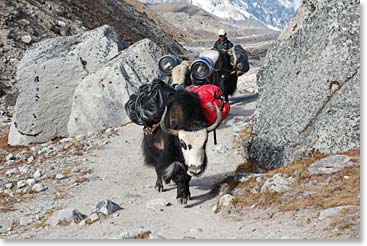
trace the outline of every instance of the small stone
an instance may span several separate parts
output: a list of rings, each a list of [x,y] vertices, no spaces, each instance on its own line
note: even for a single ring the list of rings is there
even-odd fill
[[[13,183],[7,183],[5,186],[6,189],[10,189],[14,186]]]
[[[105,130],[105,132],[107,136],[107,137],[111,137],[114,131],[114,129],[113,128],[109,128]]]
[[[254,194],[258,194],[259,192],[257,188],[255,187],[249,191],[251,192],[249,193]]]
[[[30,188],[28,187],[24,187],[22,190],[22,191],[24,194],[28,193],[28,192]]]
[[[6,161],[15,160],[15,157],[13,153],[9,153],[6,157]]]
[[[21,19],[19,22],[23,25],[21,26],[25,26],[30,25],[30,21],[26,19]]]
[[[30,167],[26,166],[20,166],[22,167],[18,167],[18,169],[20,172],[20,173],[24,174],[29,172],[31,169]]]
[[[94,223],[100,219],[99,215],[97,214],[99,213],[94,213],[90,214],[85,220],[86,225],[87,224],[91,224]]]
[[[63,146],[64,151],[65,150],[66,150],[73,146],[73,143],[71,142],[69,142],[67,143]]]
[[[20,189],[16,189],[15,193],[18,194],[23,194],[23,189],[19,188]]]
[[[25,151],[21,151],[23,152],[20,152],[16,154],[15,159],[19,159],[24,161],[25,160],[29,157],[29,154]]]
[[[8,195],[12,197],[14,196],[14,192],[9,189],[6,189],[6,191],[5,189],[3,193]]]
[[[235,174],[234,179],[239,181],[241,182],[245,182],[251,179],[251,177],[255,176],[255,174],[253,173],[248,172],[244,171],[240,171]]]
[[[40,151],[40,147],[38,146],[33,146],[32,145],[31,150],[33,153],[38,153]]]
[[[8,160],[10,161],[6,161],[5,165],[8,166],[16,162],[14,161],[16,160]]]
[[[13,174],[18,172],[18,169],[17,168],[13,168],[8,170],[5,172],[6,177],[7,176],[11,176]]]
[[[77,135],[75,138],[77,139],[75,140],[82,141],[86,139],[86,136],[82,134],[81,135]]]
[[[19,220],[19,224],[22,226],[24,226],[32,223],[33,220],[31,218],[27,217],[21,217]]]
[[[33,175],[34,178],[37,179],[41,177],[42,175],[41,171],[38,169],[37,169]]]
[[[59,20],[57,23],[57,25],[61,27],[65,27],[67,24],[64,22]]]
[[[63,174],[60,173],[56,174],[55,178],[58,180],[61,180],[65,178],[66,176]]]
[[[219,206],[222,207],[226,207],[232,205],[233,201],[234,201],[234,197],[233,196],[229,194],[226,194],[222,196],[219,200]]]
[[[31,187],[33,187],[34,184],[36,184],[36,180],[33,178],[28,178],[26,181],[27,185]]]
[[[72,215],[71,220],[76,223],[78,223],[82,221],[86,218],[87,218],[87,216],[83,214],[76,209],[75,208],[72,212]]]
[[[28,34],[26,35],[25,35],[21,37],[21,41],[26,44],[30,44],[32,41],[32,37]]]
[[[73,173],[77,173],[81,171],[81,168],[79,167],[74,167],[72,170]]]
[[[44,185],[41,183],[37,183],[32,186],[32,190],[36,192],[41,192],[47,189],[48,187]]]
[[[267,192],[274,193],[282,193],[291,189],[287,186],[289,182],[278,173],[279,174],[276,174],[272,177],[266,180],[261,188],[261,193]]]
[[[109,215],[119,210],[122,210],[122,208],[116,203],[110,200],[104,200],[99,202],[98,202],[96,206],[96,211],[99,212],[100,212],[106,215]]]
[[[89,216],[87,217],[92,221],[90,222],[94,222],[98,220],[99,220],[99,215],[97,213],[93,213]]]
[[[55,226],[62,223],[63,224],[67,224],[71,223],[72,210],[68,209],[64,209],[59,211],[58,211],[53,214],[48,220],[48,224],[51,226]]]
[[[27,163],[30,163],[34,161],[34,156],[30,156],[27,160]]]
[[[359,209],[359,206],[347,205],[345,206],[341,206],[328,208],[321,211],[319,215],[319,220],[323,220],[327,218],[338,216],[342,210],[355,209]]]
[[[25,187],[26,186],[26,182],[23,180],[21,180],[17,182],[17,188],[20,188],[18,189]]]
[[[163,208],[171,205],[170,203],[165,200],[161,198],[156,198],[151,200],[146,203],[146,208],[151,209],[163,209]]]
[[[312,164],[308,167],[308,171],[312,174],[328,174],[336,172],[346,167],[353,165],[353,162],[352,162],[350,157],[345,155],[333,155],[322,159]]]
[[[6,178],[0,177],[0,186],[2,186],[8,183],[10,181]]]

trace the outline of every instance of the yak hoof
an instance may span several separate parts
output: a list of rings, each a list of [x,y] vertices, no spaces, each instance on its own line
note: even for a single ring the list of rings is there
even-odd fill
[[[163,192],[164,190],[163,185],[156,185],[155,188],[158,192]]]
[[[181,205],[186,205],[188,200],[188,198],[184,198],[180,197],[182,198],[177,198],[177,202]]]

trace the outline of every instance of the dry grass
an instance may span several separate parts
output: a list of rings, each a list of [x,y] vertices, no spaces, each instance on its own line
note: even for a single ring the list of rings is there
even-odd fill
[[[1,132],[0,130],[0,149],[2,149],[8,152],[12,152],[13,153],[21,151],[23,148],[24,147],[12,146],[8,145],[8,130],[4,131],[3,129]],[[1,162],[1,158],[0,160]]]
[[[360,215],[355,210],[354,212],[349,209],[342,209],[340,212],[340,216],[333,218],[333,219],[328,228],[324,228],[327,230],[331,229],[335,231],[335,237],[345,237],[346,231],[350,234],[348,238],[359,238],[360,236]]]
[[[296,181],[289,185],[293,190],[282,194],[272,193],[259,193],[253,194],[249,191],[256,189],[259,191],[262,184],[257,182],[255,176],[246,182],[238,183],[232,187],[243,191],[243,195],[236,196],[235,204],[241,207],[251,206],[262,207],[274,206],[278,207],[280,211],[298,210],[307,207],[327,208],[345,205],[355,205],[359,206],[360,202],[360,150],[354,150],[342,153],[340,153],[350,156],[355,165],[343,169],[335,173],[326,175],[313,175],[307,172],[307,167],[313,163],[327,156],[326,154],[316,153],[304,158],[298,160],[286,166],[273,170],[269,171],[262,176],[267,177],[271,177],[278,172],[284,177],[292,177]],[[250,163],[244,163],[239,165],[236,171],[247,171],[252,172],[253,168]],[[304,196],[305,191],[313,192],[310,195]]]
[[[9,195],[3,193],[1,194],[0,195],[0,211],[1,213],[5,213],[10,212],[15,210],[12,205],[17,200],[14,198],[9,196]]]

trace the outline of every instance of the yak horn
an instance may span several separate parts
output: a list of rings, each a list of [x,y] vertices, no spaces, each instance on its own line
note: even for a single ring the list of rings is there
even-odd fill
[[[208,127],[207,126],[207,131],[210,132],[216,129],[220,125],[222,117],[221,113],[218,107],[215,103],[213,103],[215,107],[217,115],[217,119],[216,120],[213,124]]]
[[[165,118],[167,111],[167,107],[166,107],[160,122],[160,125],[163,132],[176,136],[178,136],[178,131],[176,130],[171,129],[167,128],[167,127],[165,123]]]

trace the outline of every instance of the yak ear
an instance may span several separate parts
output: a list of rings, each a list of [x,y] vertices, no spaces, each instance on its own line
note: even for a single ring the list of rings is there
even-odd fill
[[[169,111],[169,115],[168,117],[169,123],[168,121],[169,126],[168,127],[172,129],[176,129],[176,130],[180,127],[180,123],[184,120],[183,119],[182,107],[178,105],[172,105]]]

